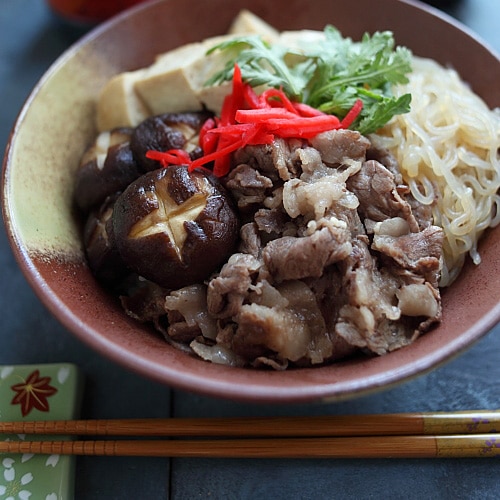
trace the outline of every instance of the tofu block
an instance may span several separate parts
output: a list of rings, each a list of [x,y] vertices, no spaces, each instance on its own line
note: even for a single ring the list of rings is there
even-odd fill
[[[248,10],[242,9],[233,21],[227,34],[235,35],[248,34],[256,34],[260,35],[269,42],[276,40],[279,36],[279,31]]]
[[[153,65],[146,69],[141,78],[136,81],[134,86],[135,90],[151,111],[153,115],[168,112],[198,111],[202,109],[202,105],[190,85],[186,75],[186,68],[204,57],[206,52],[205,46],[201,42],[188,44],[166,53],[158,57]]]
[[[220,114],[224,100],[227,95],[231,93],[232,87],[231,82],[225,82],[219,85],[200,88],[197,93],[199,99],[203,104],[206,108],[212,111],[217,114]]]
[[[134,127],[146,118],[152,114],[148,108],[136,94],[134,90],[134,85],[137,80],[141,78],[143,71],[139,70],[135,72],[127,72],[119,74],[112,78],[105,86],[102,90],[99,96],[97,106],[97,115],[96,119],[98,131],[104,131],[119,127]]]
[[[232,86],[231,82],[225,82],[219,85],[211,86],[207,86],[206,83],[213,75],[222,69],[231,57],[229,53],[217,51],[209,54],[206,53],[216,45],[234,38],[234,35],[226,35],[205,39],[202,43],[205,48],[205,53],[204,57],[197,60],[185,68],[185,74],[190,86],[200,102],[207,108],[217,113],[220,111],[225,96],[231,92]]]
[[[207,56],[207,51],[217,44],[243,34],[259,34],[269,41],[278,40],[279,32],[261,19],[247,10],[242,10],[235,19],[228,34],[205,39],[201,42],[191,43],[158,55],[152,65],[146,68],[117,75],[105,86],[98,100],[97,113],[97,121],[99,132],[121,126],[135,126],[149,116],[170,112],[198,111],[206,107],[216,113],[220,112],[225,96],[231,93],[231,82],[209,87],[205,85],[208,79],[223,68],[226,63],[231,57],[230,53],[217,51]]]

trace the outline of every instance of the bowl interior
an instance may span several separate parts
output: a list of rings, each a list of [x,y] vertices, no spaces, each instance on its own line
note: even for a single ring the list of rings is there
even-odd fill
[[[28,280],[50,311],[83,341],[110,358],[145,376],[181,389],[238,400],[266,402],[294,402],[345,398],[390,385],[421,373],[459,353],[488,331],[500,318],[498,299],[500,284],[494,277],[500,273],[500,253],[494,249],[500,244],[500,230],[489,231],[481,243],[482,264],[476,268],[468,264],[455,284],[443,293],[443,324],[410,346],[383,357],[354,359],[326,367],[283,372],[264,372],[224,367],[191,358],[170,346],[150,329],[127,318],[118,303],[100,288],[85,265],[78,224],[71,208],[73,176],[81,154],[94,137],[94,101],[101,87],[113,74],[149,65],[156,54],[189,42],[224,33],[240,9],[248,8],[279,29],[321,29],[328,23],[335,25],[346,35],[357,39],[365,32],[389,29],[394,32],[397,43],[411,48],[415,54],[433,58],[443,64],[455,67],[491,107],[500,106],[500,63],[497,56],[466,30],[435,10],[409,1],[379,0],[375,9],[371,0],[349,0],[325,1],[289,0],[285,2],[213,0],[209,2],[181,0],[143,4],[103,25],[79,42],[56,61],[31,94],[15,125],[4,161],[3,184],[3,211],[8,234],[17,259]]]

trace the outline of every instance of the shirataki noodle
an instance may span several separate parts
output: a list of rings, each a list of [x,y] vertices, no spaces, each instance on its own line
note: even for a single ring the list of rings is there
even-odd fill
[[[409,83],[395,87],[395,94],[412,93],[411,112],[396,116],[371,139],[390,150],[398,159],[403,176],[416,200],[427,205],[435,203],[433,209],[434,223],[445,230],[444,259],[440,286],[448,286],[457,277],[468,253],[475,264],[480,264],[480,257],[477,247],[479,239],[486,228],[496,226],[500,221],[500,164],[498,152],[500,147],[500,110],[490,110],[481,98],[473,92],[454,70],[446,68],[432,60],[414,57],[413,71],[409,76]]]

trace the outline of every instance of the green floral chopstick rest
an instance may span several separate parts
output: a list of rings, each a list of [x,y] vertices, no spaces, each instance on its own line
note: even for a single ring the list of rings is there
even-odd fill
[[[72,364],[42,364],[38,365],[0,365],[0,421],[24,421],[65,420],[78,418],[80,409],[83,383],[79,368]],[[74,495],[74,479],[75,457],[55,455],[11,454],[0,454],[0,500],[28,499],[53,500],[71,500]],[[47,436],[3,435],[2,440],[47,440]]]

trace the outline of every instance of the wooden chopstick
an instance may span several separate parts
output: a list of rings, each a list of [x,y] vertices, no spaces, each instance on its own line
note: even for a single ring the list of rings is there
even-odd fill
[[[407,413],[359,415],[289,417],[246,417],[224,418],[193,418],[90,420],[0,422],[0,434],[27,434],[101,436],[150,436],[162,437],[166,436],[233,437],[314,437],[416,435],[481,434],[500,432],[500,410],[476,410],[463,412]]]
[[[407,413],[360,415],[291,417],[186,418],[44,421],[0,422],[0,433],[13,434],[64,435],[149,437],[216,437],[225,439],[177,440],[76,440],[6,441],[0,442],[0,453],[19,453],[120,456],[205,457],[232,458],[390,458],[471,457],[500,457],[500,410],[482,411],[476,410],[464,412]]]
[[[18,453],[119,456],[188,457],[235,458],[448,458],[471,457],[500,457],[500,434],[475,434],[473,435],[423,436],[380,436],[317,438],[289,438],[201,440],[156,440],[64,441],[12,441],[0,442],[0,453]]]

